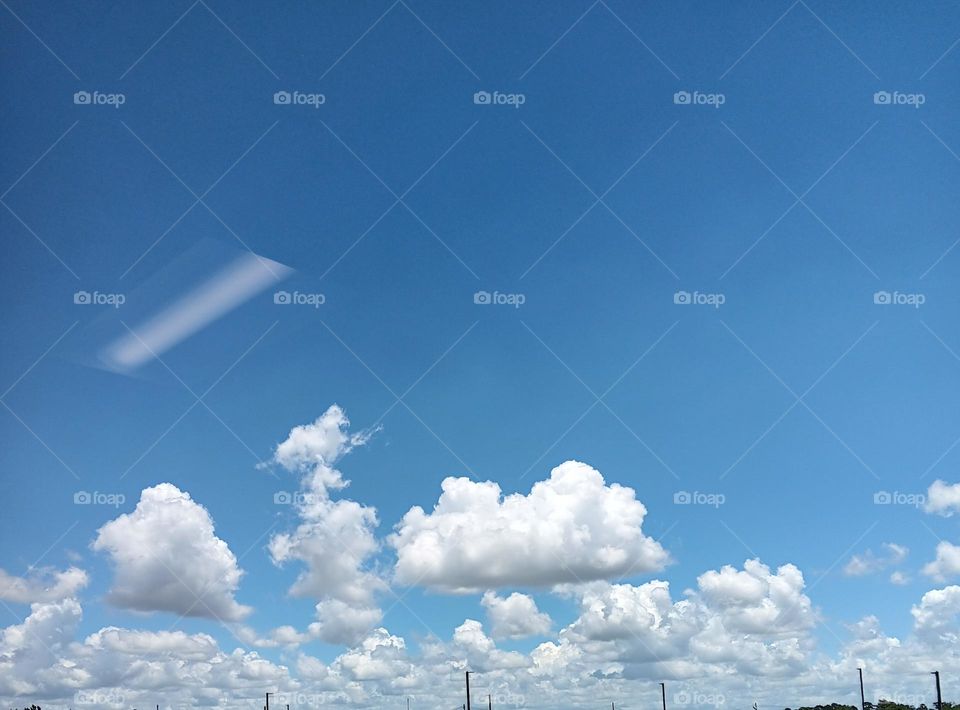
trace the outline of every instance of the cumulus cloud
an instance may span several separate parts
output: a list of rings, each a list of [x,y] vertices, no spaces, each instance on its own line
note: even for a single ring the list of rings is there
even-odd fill
[[[82,617],[81,605],[74,599],[64,599],[56,602],[32,604],[29,616],[20,623],[6,627],[0,634],[0,694],[13,695],[28,695],[37,692],[42,686],[42,676],[57,665],[64,654]]]
[[[960,586],[953,585],[937,590],[930,590],[923,595],[919,604],[912,607],[911,613],[914,618],[915,631],[922,637],[957,643],[960,639],[956,623],[960,610]]]
[[[397,550],[396,577],[403,584],[419,584],[441,590],[463,592],[511,586],[540,586],[588,581],[660,569],[669,561],[665,549],[641,531],[646,509],[631,489],[615,483],[607,485],[599,472],[584,463],[568,461],[553,469],[549,479],[535,483],[527,496],[520,493],[504,496],[496,482],[473,482],[466,478],[446,478],[442,484],[442,494],[430,514],[416,506],[406,513],[388,542]]]
[[[450,651],[454,657],[461,656],[469,668],[474,669],[479,672],[486,672],[499,669],[520,668],[527,666],[529,662],[525,655],[512,651],[508,652],[497,648],[493,639],[486,635],[480,622],[472,619],[467,619],[454,630],[452,647]]]
[[[273,535],[268,546],[272,561],[279,566],[297,560],[305,565],[289,592],[295,596],[316,599],[317,621],[308,628],[311,637],[338,644],[354,644],[381,621],[382,613],[375,601],[375,594],[387,587],[376,571],[370,568],[370,560],[380,547],[375,532],[379,523],[376,509],[347,499],[332,499],[331,493],[350,485],[333,465],[344,455],[369,439],[370,431],[348,434],[349,420],[340,406],[332,405],[312,424],[294,427],[286,439],[276,447],[273,461],[299,476],[301,491],[296,500],[296,509],[300,522],[294,531]]]
[[[936,559],[923,567],[923,573],[938,581],[942,581],[960,575],[960,546],[958,546],[946,541],[941,541],[936,548]]]
[[[311,424],[294,426],[290,431],[286,439],[276,446],[272,461],[289,470],[313,473],[319,469],[332,470],[332,466],[343,456],[357,447],[367,443],[374,432],[367,430],[352,434],[347,433],[350,422],[342,408],[334,403]],[[332,487],[342,487],[346,485],[335,471],[331,482],[326,484]]]
[[[800,671],[809,660],[813,644],[810,632],[817,620],[810,600],[805,594],[802,573],[793,565],[783,565],[774,572],[757,560],[748,560],[742,569],[726,566],[700,575],[696,589],[686,591],[683,599],[673,600],[667,581],[655,580],[641,585],[597,583],[580,587],[580,616],[560,634],[561,646],[541,646],[545,660],[574,657],[569,649],[563,649],[563,641],[580,649],[578,664],[594,660],[592,671],[625,679],[667,677],[689,677],[734,674],[749,676],[777,676]]]
[[[955,512],[960,512],[960,483],[950,484],[938,479],[928,489],[924,511],[948,517]]]
[[[960,670],[960,586],[928,591],[913,608],[913,633],[903,640],[885,635],[876,617],[866,617],[848,627],[850,638],[831,659],[815,652],[810,634],[815,612],[803,597],[802,578],[791,564],[772,570],[756,560],[739,567],[725,567],[702,574],[694,588],[673,599],[667,581],[657,580],[640,585],[599,583],[570,586],[565,592],[577,595],[581,611],[576,621],[528,653],[500,650],[479,621],[466,619],[445,642],[432,636],[421,641],[415,654],[403,638],[379,626],[329,663],[300,653],[294,657],[294,672],[249,651],[221,649],[208,634],[106,627],[79,641],[73,640],[82,611],[74,599],[34,604],[26,621],[0,630],[0,698],[14,708],[27,696],[44,699],[45,706],[72,707],[79,701],[101,710],[149,705],[160,691],[167,706],[244,707],[267,686],[276,690],[272,702],[366,708],[399,705],[405,696],[426,707],[450,707],[450,697],[461,697],[464,667],[478,671],[475,702],[492,693],[495,705],[521,705],[533,698],[544,706],[594,707],[598,697],[654,697],[656,680],[668,678],[671,692],[690,696],[708,691],[731,699],[746,698],[774,707],[786,697],[812,703],[842,699],[858,666],[866,668],[880,698],[915,692],[916,677],[934,667],[951,674]],[[768,608],[772,603],[781,613],[759,615],[767,622],[743,624],[743,610]],[[807,609],[799,620],[789,608]],[[282,626],[269,635],[295,632]]]
[[[884,552],[878,555],[869,549],[861,555],[853,555],[842,570],[846,576],[864,576],[877,573],[903,562],[909,554],[909,550],[904,546],[893,543],[884,543],[882,547]]]
[[[122,515],[101,527],[91,548],[108,553],[114,566],[114,580],[106,599],[116,606],[145,612],[164,611],[186,616],[209,617],[224,621],[236,621],[248,615],[252,610],[233,599],[242,575],[236,558],[226,543],[215,535],[213,520],[205,508],[192,500],[189,494],[167,482],[143,490],[135,511]]]
[[[549,633],[552,626],[552,621],[548,614],[539,611],[533,598],[527,595],[514,592],[507,597],[500,597],[488,590],[483,596],[481,602],[491,623],[491,632],[494,639],[510,638],[515,639],[533,635],[543,635]]]
[[[0,567],[0,600],[16,603],[29,604],[36,602],[51,602],[74,596],[87,585],[89,580],[86,572],[76,567],[71,567],[65,570],[59,571],[48,568],[31,569],[27,576],[22,577],[10,574]]]
[[[109,708],[151,705],[161,690],[165,704],[171,707],[221,704],[235,708],[260,693],[265,684],[283,691],[294,689],[288,671],[252,653],[238,650],[228,653],[219,649],[213,638],[205,634],[188,634],[182,631],[147,631],[106,627],[92,634],[80,643],[73,638],[82,614],[79,603],[72,598],[57,602],[33,605],[30,615],[23,623],[5,628],[0,635],[0,696],[12,707],[23,703],[23,697],[45,698],[55,702],[45,703],[66,707],[81,703],[96,708]]]

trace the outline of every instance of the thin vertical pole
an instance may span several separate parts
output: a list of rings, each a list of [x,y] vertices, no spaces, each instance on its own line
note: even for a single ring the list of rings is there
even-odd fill
[[[466,710],[471,710],[471,703],[470,690],[469,679],[470,671],[465,671],[466,687]]]
[[[935,671],[931,673],[935,676],[936,685],[937,699],[937,710],[943,710],[942,705],[942,701],[940,681],[940,676],[939,671]]]
[[[492,710],[492,698],[490,694],[488,694],[488,710]]]
[[[861,710],[865,710],[865,700],[863,678],[863,669],[858,667],[859,675],[860,690],[861,700]]]
[[[660,684],[661,688],[662,700],[662,710],[667,710],[665,692],[665,683],[661,682]]]

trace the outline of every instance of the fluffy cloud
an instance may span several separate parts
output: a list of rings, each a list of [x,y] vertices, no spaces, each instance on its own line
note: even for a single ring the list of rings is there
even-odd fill
[[[486,635],[480,622],[472,619],[467,619],[458,627],[454,630],[452,647],[449,651],[453,657],[462,657],[466,666],[479,672],[526,667],[529,662],[527,658],[518,652],[509,652],[498,649],[492,639]]]
[[[248,615],[251,609],[236,602],[234,596],[242,574],[235,557],[226,543],[215,535],[213,521],[205,508],[192,500],[189,495],[168,482],[144,490],[133,513],[122,515],[101,527],[92,548],[109,554],[115,569],[114,581],[107,600],[116,606],[145,612],[164,611],[187,616],[209,617],[224,621],[236,621]]]
[[[46,568],[40,569],[31,569],[27,577],[17,577],[0,568],[0,600],[17,603],[26,604],[37,602],[51,602],[74,596],[89,583],[86,571],[74,567],[61,571]]]
[[[935,560],[927,564],[923,568],[923,573],[938,581],[943,581],[949,578],[960,575],[960,546],[958,546],[946,541],[941,541],[937,546]]]
[[[499,485],[493,482],[473,482],[466,478],[446,478],[442,484],[442,493],[431,514],[416,506],[407,512],[388,540],[397,552],[396,577],[403,584],[417,584],[449,591],[471,591],[508,586],[546,585],[580,582],[660,569],[669,561],[666,551],[654,540],[644,535],[641,526],[647,511],[632,489],[615,484],[607,485],[599,472],[585,464],[570,460],[553,469],[549,479],[535,483],[529,495],[515,494],[503,497]]]
[[[668,582],[657,580],[640,585],[596,583],[579,588],[580,616],[560,634],[561,645],[542,645],[536,654],[547,664],[574,657],[580,672],[624,679],[689,678],[718,678],[734,675],[745,677],[779,677],[800,672],[810,662],[813,643],[810,633],[817,619],[810,600],[804,593],[803,575],[792,565],[783,565],[774,572],[757,560],[748,560],[740,570],[729,565],[700,575],[696,589],[685,591],[685,599],[673,600]]]
[[[811,600],[802,592],[805,585],[802,573],[791,563],[779,567],[775,574],[758,560],[747,560],[742,571],[726,565],[718,571],[708,571],[698,578],[699,590],[726,629],[737,633],[775,635],[809,630],[817,623]]]
[[[402,705],[403,697],[412,697],[418,706],[450,707],[450,698],[462,696],[463,669],[475,670],[474,701],[480,706],[489,692],[497,705],[592,707],[601,697],[632,697],[644,703],[657,701],[655,680],[667,679],[675,696],[709,693],[752,700],[774,707],[785,698],[807,703],[842,700],[858,666],[869,669],[871,686],[881,698],[915,692],[916,677],[934,667],[950,674],[960,672],[960,586],[928,591],[913,608],[914,632],[904,640],[884,635],[878,620],[870,616],[848,627],[850,637],[833,660],[817,655],[811,647],[810,627],[816,615],[802,593],[802,578],[790,564],[773,571],[755,560],[739,568],[725,567],[701,575],[696,586],[674,601],[666,581],[657,580],[639,586],[601,582],[568,587],[580,604],[580,617],[551,640],[526,653],[499,649],[478,621],[466,619],[446,642],[429,636],[414,655],[403,638],[377,627],[329,663],[301,654],[295,657],[295,673],[252,652],[222,650],[210,635],[106,627],[79,641],[72,640],[82,612],[74,599],[34,604],[27,620],[0,631],[0,698],[10,707],[22,705],[24,697],[44,699],[44,707],[67,708],[81,702],[102,710],[148,705],[161,694],[167,706],[252,707],[265,686],[276,690],[273,702],[365,708]],[[742,630],[743,610],[767,609],[772,603],[781,613],[760,615],[767,623],[752,621]],[[791,606],[807,610],[800,620],[790,611]]]
[[[533,635],[543,635],[549,633],[553,622],[548,614],[540,612],[533,598],[527,595],[514,592],[506,598],[497,596],[493,591],[487,591],[482,598],[482,604],[492,625],[491,632],[494,639],[511,638],[515,639]]]
[[[313,423],[294,427],[283,442],[277,445],[274,455],[274,461],[289,470],[298,470],[310,473],[319,466],[331,466],[340,458],[354,448],[366,444],[373,432],[363,431],[351,435],[346,432],[350,423],[342,408],[335,404],[331,406]]]
[[[351,604],[335,598],[319,601],[315,610],[318,621],[311,623],[308,630],[311,636],[332,643],[348,645],[354,642],[379,624],[383,615],[381,609],[371,604]]]
[[[956,622],[960,611],[960,586],[949,586],[942,589],[929,591],[923,595],[920,604],[914,606],[911,610],[914,620],[916,633],[921,636],[928,639],[934,639],[956,644],[960,639]]]
[[[56,602],[31,604],[31,614],[21,623],[6,627],[0,634],[0,694],[13,696],[34,694],[43,687],[42,677],[59,664],[82,617],[82,609],[75,599],[65,599]]]
[[[378,522],[376,509],[347,499],[333,500],[330,491],[341,490],[349,484],[334,465],[342,456],[368,440],[370,432],[348,435],[349,421],[341,408],[334,404],[312,424],[294,427],[286,439],[276,447],[273,461],[301,477],[300,490],[295,507],[301,522],[294,531],[275,535],[270,539],[268,549],[275,564],[280,565],[293,561],[303,562],[305,567],[290,590],[291,595],[318,599],[316,607],[317,621],[310,626],[309,635],[331,643],[350,644],[358,641],[381,620],[382,613],[375,601],[375,594],[387,587],[376,572],[369,569],[369,561],[380,548],[375,533]]]
[[[65,707],[81,704],[104,708],[152,705],[161,694],[167,706],[222,704],[227,707],[235,707],[258,695],[265,685],[287,691],[295,689],[287,670],[251,653],[239,650],[229,653],[220,650],[214,640],[206,634],[187,634],[181,631],[145,631],[107,627],[78,642],[73,637],[81,616],[81,606],[72,598],[53,603],[34,604],[28,618],[21,624],[5,628],[0,636],[0,694],[11,708],[23,704],[25,699],[50,699],[43,704]]]
[[[944,516],[949,516],[956,512],[960,512],[960,483],[950,484],[938,479],[929,488],[927,494],[927,498],[924,509],[926,512],[938,514]]]
[[[892,566],[896,566],[904,561],[909,553],[908,548],[894,543],[883,543],[884,552],[879,556],[869,549],[861,555],[853,555],[844,567],[843,571],[846,576],[863,576],[877,573]]]

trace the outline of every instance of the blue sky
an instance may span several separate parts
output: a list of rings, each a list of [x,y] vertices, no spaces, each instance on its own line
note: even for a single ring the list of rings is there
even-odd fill
[[[631,584],[666,578],[676,598],[705,572],[757,557],[771,567],[797,565],[823,621],[811,632],[825,654],[838,653],[849,635],[844,626],[872,613],[891,637],[911,634],[911,607],[935,584],[921,571],[940,539],[957,541],[956,522],[907,505],[876,505],[877,491],[924,494],[935,479],[957,482],[960,369],[958,318],[960,135],[957,131],[960,13],[953,3],[576,3],[219,3],[24,3],[7,0],[2,15],[3,87],[3,347],[1,567],[18,576],[34,565],[88,570],[79,639],[105,626],[167,630],[177,615],[135,613],[105,602],[115,571],[108,556],[90,549],[100,527],[134,508],[142,490],[169,481],[205,507],[245,573],[235,599],[256,609],[246,623],[259,631],[311,623],[315,601],[288,596],[302,564],[274,565],[266,549],[268,534],[294,529],[297,515],[272,497],[300,485],[290,471],[258,468],[295,426],[310,423],[337,402],[357,430],[379,427],[367,443],[336,462],[351,486],[336,495],[376,508],[383,539],[413,505],[432,510],[446,476],[465,476],[523,494],[565,460],[584,461],[611,482],[632,488],[648,510],[642,526],[674,559],[665,570],[630,576]],[[133,373],[89,366],[105,343],[247,250],[296,270]],[[412,646],[429,633],[446,639],[465,618],[483,619],[479,593],[452,596],[413,587],[382,623]],[[888,583],[892,570],[852,578],[843,571],[850,558],[885,543],[907,546],[903,585]],[[516,585],[563,628],[579,614],[572,598]],[[214,636],[227,650],[237,641],[212,619],[186,618],[176,628]],[[74,505],[77,490],[124,495],[122,506]],[[273,303],[280,289],[325,297],[321,307]],[[122,307],[74,303],[77,291],[125,295]],[[674,504],[680,491],[722,494],[720,507]],[[321,106],[275,104],[277,91],[324,95]],[[75,104],[79,91],[123,95],[122,106]],[[474,303],[478,291],[523,295],[521,306]],[[521,106],[475,104],[482,91],[523,95]],[[344,650],[314,639],[302,650],[329,664]],[[675,103],[675,93],[722,96],[722,106]],[[721,297],[721,306],[676,303],[678,292]],[[369,563],[388,575],[396,556],[386,543]],[[10,602],[4,623],[21,623],[30,606]],[[875,293],[888,292],[923,304],[876,304]],[[526,653],[545,639],[535,637],[500,644]],[[279,664],[289,649],[260,649],[259,654]],[[876,91],[917,103],[875,103]]]

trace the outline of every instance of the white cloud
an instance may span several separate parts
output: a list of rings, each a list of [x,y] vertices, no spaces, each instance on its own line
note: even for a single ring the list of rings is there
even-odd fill
[[[896,585],[901,586],[908,584],[910,580],[908,576],[904,572],[896,571],[890,574],[889,580],[892,584]]]
[[[773,575],[768,567],[757,560],[747,560],[742,572],[728,565],[717,571],[708,571],[698,578],[699,590],[726,629],[738,633],[774,635],[808,630],[816,624],[816,617],[811,600],[802,592],[805,585],[802,573],[792,564],[782,565]]]
[[[669,561],[666,551],[654,540],[644,535],[641,526],[647,511],[632,489],[615,484],[607,485],[599,472],[585,464],[570,460],[553,469],[549,479],[535,483],[530,493],[502,496],[500,486],[493,482],[473,482],[466,478],[446,478],[442,484],[442,493],[431,514],[416,506],[407,512],[388,541],[397,551],[396,578],[403,584],[418,584],[442,590],[464,592],[508,586],[537,586],[588,581],[660,569]]]
[[[687,678],[707,678],[731,675],[777,677],[800,672],[811,660],[813,641],[810,633],[818,618],[810,600],[804,593],[803,576],[794,565],[783,565],[774,572],[757,560],[747,560],[742,570],[729,566],[700,575],[696,590],[687,590],[684,599],[673,601],[667,581],[656,580],[641,585],[596,583],[580,587],[580,616],[560,634],[561,646],[540,646],[547,659],[576,657],[580,671],[624,679]],[[571,644],[581,651],[579,655],[563,648],[563,643]]]
[[[316,615],[318,620],[308,626],[310,635],[330,643],[348,645],[353,643],[379,624],[383,616],[381,609],[374,605],[350,604],[339,599],[332,598],[319,601],[316,606]]]
[[[929,513],[933,513],[948,517],[955,512],[960,512],[960,483],[950,484],[938,479],[928,489],[924,510]]]
[[[92,546],[94,550],[108,552],[115,569],[114,581],[106,599],[116,606],[145,612],[164,611],[187,616],[210,617],[225,621],[236,621],[248,615],[251,609],[236,602],[234,596],[242,574],[235,557],[226,543],[215,535],[213,521],[205,508],[192,500],[189,495],[168,482],[144,490],[134,512],[120,516],[101,527]]]
[[[924,594],[919,605],[915,605],[910,611],[914,618],[915,629],[920,636],[941,640],[960,641],[960,633],[958,633],[956,621],[960,611],[960,586],[949,586],[942,589],[929,591]]]
[[[844,567],[843,571],[846,576],[864,576],[880,572],[892,566],[896,566],[904,561],[909,553],[909,549],[904,546],[893,543],[883,543],[884,552],[881,556],[868,549],[862,555],[853,555]]]
[[[407,657],[405,641],[399,637],[392,635],[384,628],[377,628],[360,642],[359,646],[338,657],[334,663],[351,678],[359,681],[383,680],[402,675],[409,671],[411,665]]]
[[[333,465],[340,457],[369,440],[370,432],[348,435],[349,421],[340,406],[333,405],[312,424],[294,427],[286,440],[277,446],[273,461],[301,477],[301,495],[297,497],[296,509],[301,522],[293,532],[274,534],[267,547],[275,564],[279,565],[298,560],[306,566],[290,590],[292,595],[316,599],[317,621],[310,625],[309,635],[331,643],[351,644],[359,641],[381,621],[382,613],[375,601],[375,594],[387,587],[379,575],[370,569],[370,560],[380,547],[374,531],[379,523],[375,509],[347,499],[332,500],[331,491],[344,489],[349,483]]]
[[[53,603],[34,604],[30,616],[21,624],[5,628],[0,636],[0,696],[13,707],[23,704],[24,697],[45,698],[44,706],[75,707],[78,703],[103,708],[151,706],[161,694],[166,707],[206,705],[238,706],[260,693],[265,685],[288,691],[294,689],[288,671],[252,653],[237,649],[231,653],[220,650],[214,640],[206,634],[188,634],[182,631],[146,631],[108,627],[91,634],[82,642],[74,641],[74,634],[81,617],[81,606],[72,598]]]
[[[351,435],[346,432],[350,422],[342,408],[335,404],[330,407],[311,424],[294,426],[284,441],[277,445],[274,455],[274,462],[292,471],[312,472],[317,466],[323,465],[329,467],[354,448],[366,444],[373,432],[363,431]]]
[[[47,568],[31,569],[27,576],[21,577],[10,574],[0,568],[0,600],[16,603],[29,604],[36,602],[51,602],[74,596],[87,585],[89,580],[86,572],[76,567],[71,567],[61,572]]]
[[[494,639],[511,638],[515,639],[533,635],[544,635],[550,632],[552,621],[548,614],[539,611],[533,598],[527,595],[514,592],[505,598],[497,596],[494,592],[488,591],[483,596],[481,602],[491,623],[491,632]]]
[[[181,658],[192,660],[208,659],[217,649],[216,641],[210,636],[205,634],[190,635],[182,631],[145,631],[131,630],[114,627],[106,627],[87,637],[84,644],[92,648],[143,657],[171,655]]]
[[[927,564],[923,568],[923,573],[938,581],[942,581],[955,576],[960,575],[960,546],[958,546],[946,541],[941,541],[937,546],[935,560]]]
[[[671,694],[710,693],[759,701],[762,706],[779,707],[783,698],[809,703],[843,701],[858,666],[867,668],[874,694],[886,698],[915,692],[916,677],[934,667],[950,674],[960,672],[960,586],[930,591],[913,607],[914,633],[904,640],[885,636],[876,617],[869,617],[849,626],[850,639],[831,660],[814,651],[810,630],[814,612],[802,596],[802,577],[791,564],[773,571],[755,560],[739,568],[727,567],[703,574],[695,589],[686,591],[680,600],[672,600],[668,583],[660,580],[637,586],[597,582],[566,589],[579,595],[580,617],[553,639],[526,653],[499,649],[478,621],[468,619],[454,629],[448,642],[428,636],[414,655],[403,638],[377,627],[330,663],[302,654],[294,656],[295,673],[250,651],[220,649],[213,638],[203,633],[104,628],[79,641],[72,640],[82,613],[75,599],[34,605],[25,622],[0,630],[0,698],[9,707],[22,706],[25,695],[44,699],[44,708],[74,707],[79,700],[101,710],[151,705],[160,693],[166,706],[248,707],[266,686],[276,690],[271,702],[361,708],[399,706],[410,696],[419,707],[449,707],[451,697],[461,697],[464,668],[477,671],[474,701],[480,706],[490,692],[496,705],[518,705],[596,707],[597,698],[628,697],[651,704],[659,700],[655,681],[667,679]],[[771,603],[781,611],[746,631],[738,630],[743,609],[764,609]],[[801,624],[788,608],[793,606],[809,610]],[[294,630],[282,626],[269,635],[278,639]]]
[[[513,651],[509,652],[498,649],[492,639],[486,635],[479,621],[468,619],[454,630],[451,654],[455,657],[462,656],[468,667],[479,672],[488,672],[493,670],[526,667],[530,661],[522,654]]]
[[[0,693],[10,695],[27,695],[35,693],[42,687],[42,676],[57,665],[64,654],[82,617],[81,605],[74,599],[65,599],[56,602],[31,604],[31,614],[21,623],[6,627],[0,634]]]

